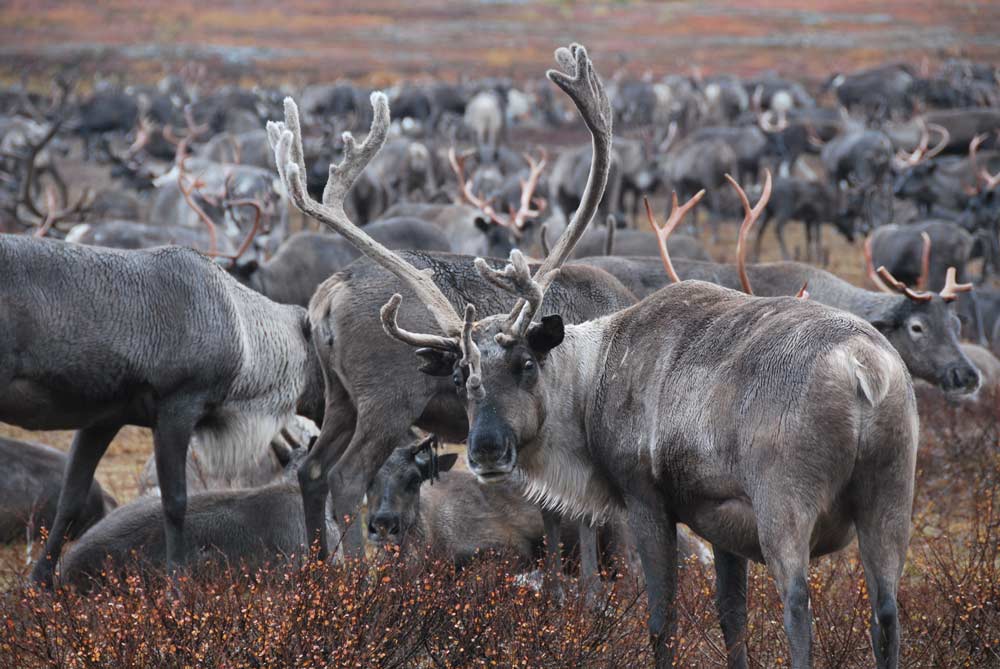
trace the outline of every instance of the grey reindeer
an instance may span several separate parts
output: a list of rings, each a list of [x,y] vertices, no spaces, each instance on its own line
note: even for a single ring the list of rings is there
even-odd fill
[[[771,297],[793,295],[807,285],[810,299],[849,312],[866,320],[884,335],[900,355],[912,375],[935,385],[947,393],[959,395],[976,392],[979,381],[978,371],[963,352],[958,339],[959,321],[950,305],[971,286],[952,281],[951,287],[938,293],[909,290],[883,268],[883,273],[890,278],[887,286],[869,265],[869,273],[882,292],[871,291],[853,285],[826,271],[810,265],[794,262],[747,264],[745,260],[747,226],[741,226],[740,236],[743,241],[738,251],[736,265],[693,261],[673,258],[666,273],[660,259],[637,257],[593,257],[578,262],[603,269],[617,277],[639,298],[645,298],[680,278],[706,281],[734,289],[741,289],[751,284],[756,295]],[[683,217],[672,216],[664,226],[657,225],[650,211],[649,220],[658,233],[661,258],[671,257],[665,253],[668,239]]]
[[[457,364],[469,422],[468,463],[482,481],[501,481],[517,472],[545,505],[597,519],[622,509],[638,542],[650,609],[649,627],[657,667],[672,667],[671,635],[676,623],[676,523],[683,522],[714,545],[720,618],[732,665],[745,666],[746,560],[765,561],[779,586],[794,668],[811,664],[811,628],[807,574],[810,557],[839,550],[858,534],[872,606],[872,641],[879,666],[896,667],[899,659],[899,621],[895,596],[909,541],[918,427],[916,404],[906,367],[886,339],[862,319],[807,299],[753,297],[703,282],[687,281],[669,287],[627,309],[589,322],[566,326],[558,313],[535,320],[547,289],[591,219],[602,194],[606,172],[592,172],[581,207],[534,276],[519,251],[502,272],[478,260],[481,277],[519,298],[512,312],[477,320],[475,306],[468,304],[462,317],[428,275],[355,234],[359,244],[405,279],[438,324],[438,333],[413,333],[398,324],[402,295],[394,295],[380,313],[386,333],[416,348],[427,372],[438,373]],[[608,151],[611,108],[584,48],[574,45],[555,54],[564,71],[548,74],[581,108],[595,138],[595,154]],[[300,190],[293,130],[275,128],[282,176],[292,191]],[[314,216],[341,221],[342,192],[329,190],[325,206],[307,205]]]
[[[307,523],[324,556],[327,545],[322,522],[323,502],[331,492],[337,519],[355,513],[369,484],[395,448],[407,443],[411,425],[439,435],[446,441],[464,441],[469,431],[463,399],[456,393],[455,362],[431,363],[434,376],[422,374],[413,366],[411,348],[383,334],[378,309],[393,293],[416,294],[403,311],[407,318],[435,328],[434,311],[420,306],[433,296],[450,302],[458,310],[471,300],[483,308],[501,310],[510,298],[501,287],[481,281],[471,257],[442,254],[388,251],[351,222],[343,209],[343,197],[386,136],[390,115],[384,95],[372,96],[375,114],[369,135],[362,145],[348,140],[343,163],[331,167],[323,204],[308,197],[301,177],[305,173],[296,105],[286,99],[285,124],[269,123],[270,136],[278,157],[279,173],[295,206],[335,230],[371,258],[357,261],[321,285],[309,305],[316,346],[325,371],[326,407],[320,437],[299,474]],[[630,306],[636,299],[609,274],[592,268],[568,267],[553,281],[545,303],[572,322],[588,320]],[[596,148],[582,215],[590,217],[600,198],[609,163],[610,125],[600,114],[603,91],[598,83],[590,90],[566,76],[549,75],[570,94],[591,131]],[[355,523],[345,537],[345,549],[360,550],[359,524]],[[556,532],[558,517],[546,513],[546,530]],[[557,567],[554,555],[549,568]],[[500,268],[503,261],[491,261]]]
[[[274,303],[245,287],[199,253],[178,247],[133,251],[95,248],[50,240],[0,234],[0,420],[34,430],[76,429],[56,514],[44,551],[31,576],[36,582],[49,584],[65,538],[79,522],[97,465],[120,428],[127,424],[151,427],[162,501],[167,566],[172,570],[183,563],[186,554],[184,528],[187,503],[185,465],[189,440],[196,434],[218,470],[230,469],[242,458],[253,458],[297,411],[319,420],[322,412],[322,380],[305,309]]]
[[[295,556],[302,558],[308,553],[307,537],[296,477],[297,469],[306,455],[307,447],[275,441],[270,444],[278,461],[285,469],[278,481],[252,488],[195,492],[189,499],[185,531],[185,558],[192,569],[203,569],[207,566],[221,564],[256,566]],[[166,538],[163,524],[159,522],[160,508],[156,497],[144,496],[115,510],[95,525],[67,550],[59,564],[59,581],[85,590],[103,577],[106,567],[119,571],[134,562],[143,567],[162,567],[168,559]],[[336,524],[328,517],[329,530],[336,538]]]

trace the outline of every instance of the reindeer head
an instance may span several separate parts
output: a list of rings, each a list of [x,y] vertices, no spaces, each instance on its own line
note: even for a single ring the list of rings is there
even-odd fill
[[[902,295],[907,299],[890,303],[884,311],[871,317],[871,322],[890,342],[901,355],[912,375],[937,385],[947,393],[966,394],[976,392],[980,383],[979,372],[959,346],[960,322],[951,307],[961,293],[972,291],[973,285],[957,283],[955,267],[948,268],[944,288],[938,293],[923,290],[928,281],[931,247],[930,237],[923,232],[922,271],[915,290],[896,279],[883,265],[876,270],[873,266],[870,237],[866,240],[864,248],[867,273],[873,284],[883,292]]]
[[[369,540],[377,544],[401,545],[417,521],[420,511],[420,490],[425,481],[433,485],[440,473],[450,471],[458,459],[457,454],[437,454],[437,437],[433,435],[409,445],[397,448],[379,470],[367,490],[368,523],[367,528]]]

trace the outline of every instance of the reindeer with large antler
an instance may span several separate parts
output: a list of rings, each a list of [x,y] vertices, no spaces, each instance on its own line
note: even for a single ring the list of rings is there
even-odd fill
[[[367,255],[321,284],[309,306],[319,353],[324,362],[327,404],[321,435],[300,475],[307,520],[325,555],[327,545],[322,530],[323,501],[330,490],[338,519],[355,512],[370,482],[394,449],[407,442],[412,424],[452,441],[463,441],[469,432],[463,398],[456,391],[462,353],[459,342],[465,321],[463,315],[469,302],[492,313],[509,307],[509,293],[479,276],[472,257],[447,254],[389,251],[351,221],[343,209],[343,197],[385,138],[389,120],[386,98],[374,95],[374,122],[365,142],[359,145],[348,139],[343,163],[331,167],[323,203],[312,200],[306,193],[297,106],[287,99],[285,123],[268,125],[279,169],[293,204],[339,233]],[[544,301],[546,309],[559,310],[570,323],[592,319],[630,306],[636,299],[607,273],[587,267],[567,267],[552,279]],[[592,133],[596,147],[590,179],[593,183],[578,217],[588,221],[599,201],[609,165],[610,123],[603,92],[588,63],[581,82],[562,75],[552,77],[570,93]],[[441,333],[433,342],[448,342],[449,355],[428,351],[424,375],[413,363],[411,347],[383,334],[379,310],[395,292],[405,296],[398,315],[413,327]],[[350,549],[359,549],[360,535],[353,526],[344,541]],[[490,267],[502,267],[502,261],[490,261]],[[548,515],[549,528],[558,522]]]
[[[481,258],[474,263],[482,278],[517,300],[511,311],[477,319],[485,305],[466,304],[461,317],[433,277],[372,243],[343,216],[342,203],[351,179],[376,150],[388,121],[384,98],[374,97],[377,122],[363,145],[349,143],[345,163],[333,167],[322,205],[306,197],[295,106],[286,106],[286,125],[269,125],[281,175],[298,207],[339,230],[407,284],[421,308],[408,310],[400,293],[381,308],[382,326],[390,336],[416,349],[425,373],[451,375],[461,395],[469,422],[468,459],[471,471],[484,481],[521,476],[530,494],[548,507],[598,520],[624,510],[637,540],[649,596],[650,628],[658,668],[672,666],[670,639],[675,619],[676,522],[683,522],[715,545],[722,628],[734,665],[745,666],[746,560],[765,560],[779,583],[795,668],[809,665],[811,639],[807,571],[810,556],[838,550],[858,532],[873,610],[873,645],[881,667],[898,665],[900,628],[895,598],[909,539],[918,421],[913,393],[904,364],[879,332],[860,319],[809,300],[751,297],[703,282],[685,282],[666,288],[631,308],[580,324],[566,325],[559,313],[542,316],[547,293],[554,283],[601,200],[609,163],[611,111],[600,80],[580,45],[555,52],[563,71],[547,75],[575,101],[593,135],[594,163],[581,206],[550,253],[534,273],[518,251],[502,271]],[[313,313],[316,339],[351,338],[351,331],[327,331]],[[306,462],[302,493],[321,476],[320,462]],[[370,428],[356,429],[348,450],[369,446]],[[390,402],[401,402],[409,389],[379,387]],[[432,316],[426,333],[412,327],[425,308]],[[356,487],[358,478],[342,475],[330,483]],[[335,438],[325,420],[320,440]]]

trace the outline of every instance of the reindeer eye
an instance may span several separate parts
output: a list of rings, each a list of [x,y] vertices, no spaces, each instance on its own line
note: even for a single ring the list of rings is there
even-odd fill
[[[530,359],[526,359],[522,364],[522,371],[531,371],[535,369],[536,363]]]
[[[919,335],[923,334],[923,326],[919,323],[914,322],[910,324],[910,330],[912,334]]]

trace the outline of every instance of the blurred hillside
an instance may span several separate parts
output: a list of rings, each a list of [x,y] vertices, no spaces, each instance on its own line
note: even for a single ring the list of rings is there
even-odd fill
[[[189,60],[204,62],[212,75],[228,80],[305,82],[346,77],[378,84],[424,75],[456,80],[467,67],[470,74],[537,77],[554,47],[574,40],[584,42],[602,63],[615,62],[632,73],[688,71],[698,65],[706,74],[723,71],[745,74],[770,67],[793,76],[822,76],[888,60],[905,60],[918,65],[925,56],[932,63],[954,56],[1000,61],[1000,2],[938,0],[865,2],[860,0],[629,2],[386,0],[327,2],[305,0],[225,2],[134,0],[7,0],[0,5],[0,77],[9,80],[26,76],[38,82],[67,67],[83,74],[126,74],[131,78],[153,79]]]

